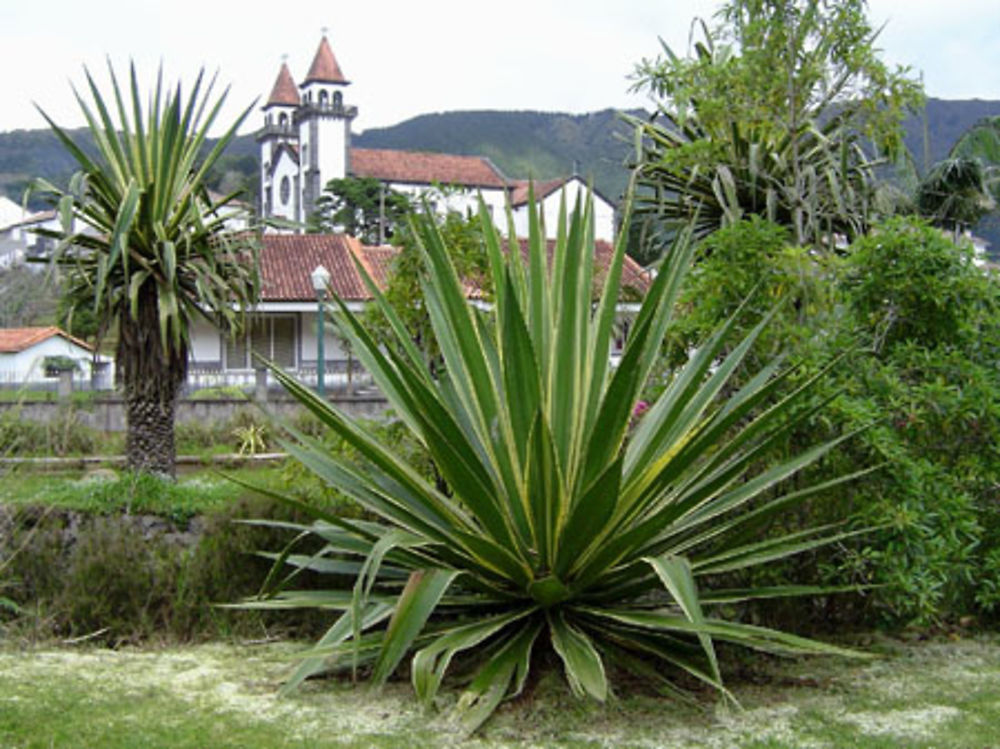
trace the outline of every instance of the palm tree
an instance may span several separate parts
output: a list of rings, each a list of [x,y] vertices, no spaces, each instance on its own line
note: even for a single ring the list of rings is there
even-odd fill
[[[996,209],[1000,196],[1000,117],[984,118],[968,130],[955,142],[946,158],[934,165],[919,183],[916,200],[918,212],[936,224],[957,232],[974,226],[985,215]]]
[[[66,270],[70,308],[92,308],[99,322],[98,341],[109,334],[116,339],[116,375],[124,397],[127,422],[126,456],[129,469],[173,476],[175,462],[174,421],[176,402],[187,372],[191,324],[197,316],[206,317],[225,331],[239,325],[245,308],[255,299],[257,284],[256,251],[249,232],[230,228],[241,210],[234,193],[218,199],[210,196],[204,179],[252,108],[252,104],[210,149],[207,137],[228,92],[212,100],[213,79],[206,87],[201,72],[186,99],[179,84],[173,91],[164,88],[161,70],[145,108],[134,66],[130,70],[130,89],[126,95],[109,65],[113,98],[105,100],[89,72],[85,70],[92,106],[76,91],[97,156],[80,147],[43,110],[39,110],[80,168],[65,190],[42,180],[35,184],[58,209],[63,229],[44,233],[59,241],[53,260]]]

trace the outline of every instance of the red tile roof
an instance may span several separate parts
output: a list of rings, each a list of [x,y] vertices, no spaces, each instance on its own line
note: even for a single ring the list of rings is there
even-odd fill
[[[280,71],[270,95],[265,105],[265,108],[273,105],[290,106],[298,106],[300,102],[299,92],[286,63],[282,63]]]
[[[313,82],[347,84],[348,82],[343,75],[326,37],[324,35],[305,79],[304,83]]]
[[[459,185],[470,187],[506,188],[507,181],[495,166],[485,157],[380,149],[367,149],[353,148],[350,154],[350,170],[356,177],[371,177],[391,182],[426,184]]]
[[[311,285],[310,272],[321,263],[331,274],[330,287],[344,300],[365,301],[371,298],[352,259],[356,256],[378,285],[383,288],[392,270],[392,264],[398,250],[390,246],[364,246],[355,238],[342,234],[313,235],[267,234],[263,236],[260,256],[261,302],[298,302],[315,300],[315,293]],[[652,278],[633,260],[626,255],[623,266],[621,287],[641,296],[649,290]],[[604,270],[608,267],[614,252],[613,244],[597,240],[595,248],[595,284],[602,283]],[[482,299],[482,291],[474,280],[467,279],[465,285],[470,299]],[[527,260],[528,247],[527,240],[520,240],[521,255]],[[550,257],[554,247],[554,239],[548,245]]]
[[[0,353],[18,353],[27,349],[54,336],[60,336],[73,343],[92,352],[92,347],[84,341],[78,339],[55,326],[47,327],[0,328]]]
[[[629,256],[625,255],[623,262],[620,287],[624,290],[630,290],[639,296],[645,295],[652,284],[652,276]],[[603,240],[595,240],[595,258],[594,277],[595,291],[600,289],[605,279],[607,270],[611,263],[615,249],[613,243]],[[519,241],[522,257],[527,263],[529,259],[528,239],[520,238]],[[555,245],[555,240],[547,240],[548,257],[550,264]]]
[[[369,300],[370,296],[352,258],[358,257],[376,282],[381,285],[385,282],[388,263],[384,259],[386,252],[395,253],[393,248],[365,247],[355,238],[342,234],[308,235],[264,234],[260,254],[261,302],[285,302],[315,300],[315,295],[309,275],[319,265],[323,265],[331,274],[330,286],[335,293],[345,300]]]
[[[527,204],[528,200],[530,181],[524,180],[518,180],[509,182],[512,189],[511,196],[511,203],[512,207],[516,207]],[[571,178],[556,178],[556,179],[534,183],[534,193],[536,200],[541,200],[562,187]]]

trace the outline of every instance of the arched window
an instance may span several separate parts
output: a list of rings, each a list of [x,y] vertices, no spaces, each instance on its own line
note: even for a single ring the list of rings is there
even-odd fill
[[[280,183],[280,197],[281,203],[287,205],[289,201],[291,193],[291,186],[289,176],[284,176]]]
[[[284,130],[288,128],[288,117],[286,113],[281,113],[279,116],[279,124],[280,128]]]
[[[319,106],[322,108],[326,108],[328,104],[328,95],[326,91],[321,91],[319,94]]]
[[[342,92],[336,91],[333,95],[333,107],[336,109],[342,109]]]

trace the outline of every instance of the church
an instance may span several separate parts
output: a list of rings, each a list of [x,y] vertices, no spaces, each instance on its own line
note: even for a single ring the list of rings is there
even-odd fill
[[[327,181],[349,176],[375,178],[395,191],[414,197],[438,187],[448,188],[434,195],[438,210],[476,211],[480,194],[500,229],[507,230],[506,210],[509,203],[518,235],[527,236],[528,181],[507,178],[487,157],[395,150],[354,148],[351,143],[351,124],[359,111],[349,103],[347,80],[326,36],[322,38],[309,69],[299,85],[284,62],[263,108],[263,126],[256,136],[260,147],[261,216],[306,224]],[[534,187],[536,201],[541,203],[546,225],[554,235],[561,196],[564,192],[570,206],[587,184],[575,175],[536,183]],[[594,197],[595,238],[612,241],[614,235],[614,205],[595,192]]]
[[[263,108],[263,126],[256,135],[260,146],[261,216],[289,221],[288,227],[305,226],[327,181],[348,176],[376,178],[392,190],[414,197],[433,189],[436,210],[477,211],[480,195],[500,229],[506,234],[509,204],[518,237],[528,236],[528,181],[508,179],[487,157],[351,147],[351,124],[358,110],[348,102],[348,82],[325,35],[301,84],[297,84],[284,62]],[[396,249],[387,245],[369,246],[346,234],[304,234],[300,227],[265,231],[260,241],[260,295],[243,334],[225,337],[204,319],[193,322],[188,385],[193,388],[223,384],[252,384],[256,378],[254,353],[260,354],[309,383],[316,382],[318,370],[342,386],[356,363],[332,326],[318,326],[316,294],[309,275],[321,266],[329,275],[328,289],[354,311],[362,311],[372,298],[358,269],[359,264],[379,286],[387,283]],[[534,195],[543,215],[547,231],[554,239],[562,194],[570,206],[587,184],[577,176],[534,183]],[[594,193],[595,245],[598,266],[607,266],[613,254],[614,206]],[[641,296],[648,288],[651,277],[626,256],[621,285]],[[635,304],[622,304],[619,311],[624,315],[634,311]],[[319,330],[323,328],[323,359],[319,358]]]

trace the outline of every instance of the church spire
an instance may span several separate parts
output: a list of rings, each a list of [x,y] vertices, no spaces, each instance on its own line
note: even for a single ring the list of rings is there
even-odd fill
[[[276,105],[283,106],[299,106],[301,102],[298,90],[289,70],[287,63],[283,62],[279,73],[270,95],[265,105],[267,107]]]
[[[325,34],[324,34],[307,75],[303,83],[307,84],[311,82],[323,83],[348,84],[342,73]]]

